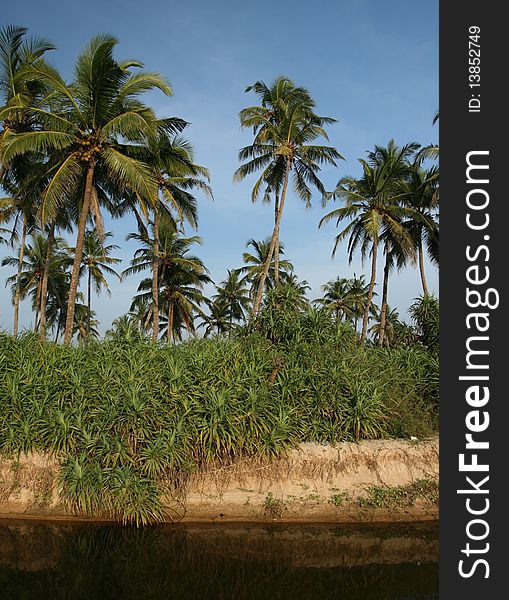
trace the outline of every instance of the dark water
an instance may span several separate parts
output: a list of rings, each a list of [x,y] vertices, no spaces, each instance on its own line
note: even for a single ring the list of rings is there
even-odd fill
[[[438,525],[402,526],[387,528],[371,526],[340,527],[328,526],[219,524],[215,525],[160,526],[140,530],[109,525],[74,525],[54,523],[0,521],[0,599],[7,600],[67,599],[71,600],[146,599],[291,600],[430,600],[438,598]]]

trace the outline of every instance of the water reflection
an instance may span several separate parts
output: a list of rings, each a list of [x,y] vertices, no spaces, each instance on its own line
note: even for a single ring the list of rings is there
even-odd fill
[[[279,525],[272,526],[219,524],[214,525],[161,526],[137,530],[108,525],[20,522],[0,522],[0,588],[3,598],[16,599],[128,600],[196,599],[233,600],[251,599],[300,600],[430,600],[438,598],[438,574],[437,570],[438,530],[436,524],[407,527],[354,527]]]

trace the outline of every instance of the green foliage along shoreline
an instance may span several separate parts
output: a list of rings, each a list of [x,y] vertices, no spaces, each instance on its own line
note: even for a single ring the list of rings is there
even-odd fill
[[[61,464],[61,498],[76,511],[92,515],[107,514],[125,522],[141,524],[160,519],[163,514],[161,495],[182,493],[187,476],[196,469],[219,464],[230,464],[239,457],[252,456],[269,459],[302,442],[330,443],[367,438],[425,436],[436,431],[438,414],[438,356],[423,345],[390,349],[358,344],[358,337],[350,325],[330,319],[326,311],[313,309],[300,313],[288,312],[279,306],[276,320],[268,307],[250,327],[240,329],[232,336],[189,340],[173,347],[120,337],[77,347],[41,342],[31,333],[16,339],[6,334],[0,334],[0,452],[11,455],[34,451],[55,453]]]

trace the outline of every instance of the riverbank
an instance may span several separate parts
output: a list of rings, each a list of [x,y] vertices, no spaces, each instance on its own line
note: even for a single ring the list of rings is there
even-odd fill
[[[179,495],[163,493],[166,521],[203,522],[373,522],[406,522],[438,519],[438,437],[420,441],[392,440],[373,440],[356,443],[341,443],[334,446],[306,443],[288,452],[286,456],[274,460],[250,459],[238,461],[230,465],[194,472],[183,485]],[[83,516],[69,509],[59,495],[58,474],[59,466],[55,456],[31,453],[17,458],[0,458],[0,518],[28,518],[66,520],[82,520]],[[97,520],[108,521],[97,514]]]

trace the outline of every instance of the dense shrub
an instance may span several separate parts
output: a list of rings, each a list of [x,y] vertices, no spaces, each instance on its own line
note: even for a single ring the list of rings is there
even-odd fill
[[[192,470],[213,463],[228,463],[242,456],[272,457],[299,443],[309,441],[334,443],[342,440],[431,434],[436,429],[438,390],[438,361],[421,346],[391,350],[359,345],[353,329],[314,311],[273,320],[267,309],[249,331],[243,330],[230,338],[194,339],[174,347],[117,339],[74,348],[41,342],[29,334],[17,340],[0,334],[0,451],[10,454],[33,451],[51,451],[61,459],[62,498],[78,511],[95,514],[104,511],[127,521],[150,522],[163,514],[160,498],[161,484],[174,493]]]

